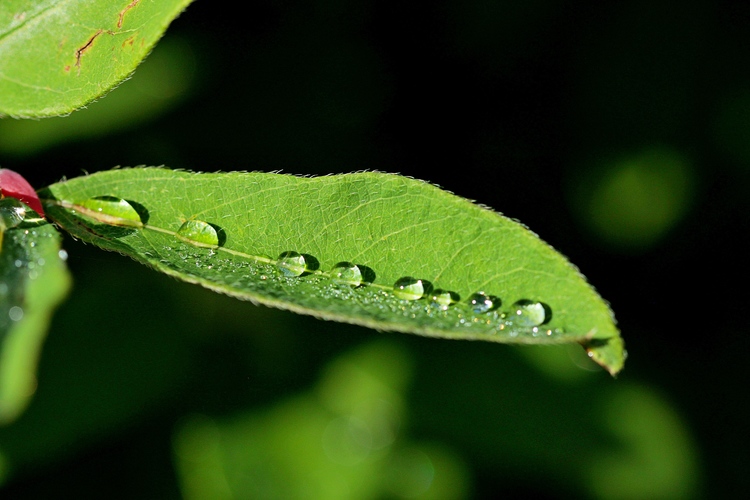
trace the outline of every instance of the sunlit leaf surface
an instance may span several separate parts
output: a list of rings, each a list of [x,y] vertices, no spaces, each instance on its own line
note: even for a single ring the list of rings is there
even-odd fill
[[[361,173],[312,178],[263,173],[198,174],[158,168],[135,168],[104,172],[55,184],[41,192],[49,216],[77,238],[119,252],[170,275],[246,300],[332,320],[354,323],[378,329],[457,339],[474,339],[511,343],[582,343],[592,357],[614,374],[624,363],[623,345],[609,308],[567,260],[521,224],[422,181],[384,173]]]
[[[0,3],[0,113],[18,117],[36,117],[66,114],[101,96],[127,77],[150,51],[174,18],[183,10],[190,0],[121,0],[117,1],[95,0],[24,0]]]

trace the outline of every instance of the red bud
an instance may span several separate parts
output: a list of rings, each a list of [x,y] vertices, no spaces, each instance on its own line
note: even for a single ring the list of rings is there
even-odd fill
[[[17,199],[25,204],[38,213],[41,217],[45,216],[43,208],[38,196],[30,184],[19,174],[11,170],[5,169],[0,169],[0,192],[3,197],[11,197]]]

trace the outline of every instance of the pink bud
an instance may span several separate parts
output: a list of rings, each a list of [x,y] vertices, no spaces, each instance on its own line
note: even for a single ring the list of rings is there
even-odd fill
[[[19,174],[11,170],[5,169],[0,169],[0,192],[3,197],[11,197],[17,199],[25,204],[38,213],[41,217],[45,216],[43,208],[38,196],[30,184]]]

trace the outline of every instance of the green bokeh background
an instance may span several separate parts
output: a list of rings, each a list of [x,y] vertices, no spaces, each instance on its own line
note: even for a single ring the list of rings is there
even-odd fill
[[[35,186],[119,165],[161,165],[198,171],[257,170],[319,175],[374,168],[425,179],[519,219],[575,262],[613,307],[631,356],[617,381],[581,362],[578,350],[443,341],[377,332],[256,307],[160,276],[128,260],[66,239],[74,291],[55,317],[42,355],[37,392],[29,410],[14,424],[0,429],[0,497],[45,499],[68,491],[82,498],[287,498],[291,495],[328,498],[492,498],[500,495],[545,498],[739,498],[750,494],[750,449],[746,438],[745,361],[750,350],[744,296],[729,283],[740,280],[750,195],[750,120],[749,7],[742,1],[527,2],[441,1],[426,6],[400,2],[311,1],[255,2],[243,16],[225,3],[199,1],[188,8],[132,79],[98,102],[68,117],[31,121],[0,120],[0,166],[21,172]]]

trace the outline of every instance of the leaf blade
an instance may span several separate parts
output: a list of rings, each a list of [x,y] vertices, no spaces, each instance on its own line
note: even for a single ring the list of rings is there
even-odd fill
[[[37,362],[53,311],[68,293],[71,281],[67,268],[61,255],[61,236],[51,224],[44,223],[40,225],[23,224],[15,228],[4,231],[0,256],[0,423],[7,423],[15,419],[27,405],[34,391],[36,383],[35,375]]]
[[[622,349],[607,339],[620,339],[609,308],[572,264],[525,227],[490,210],[421,181],[390,174],[370,172],[310,178],[260,173],[197,174],[152,168],[113,170],[56,184],[44,192],[50,216],[76,237],[130,256],[167,274],[254,302],[375,328],[442,337],[521,343],[580,342],[614,374],[622,367]],[[75,213],[89,197],[116,196],[142,207],[143,229],[114,227]],[[393,283],[405,276],[413,276],[434,287],[458,293],[462,303],[442,309],[425,300],[399,301],[392,293]],[[552,310],[552,322],[537,329],[519,327],[508,314],[510,304],[523,299],[545,302]],[[177,238],[177,231],[189,219],[214,224],[226,237],[218,249],[200,248]],[[358,287],[331,285],[331,267],[345,260],[375,273],[367,286]],[[276,257],[289,250],[306,256],[315,263],[302,278],[281,275],[276,265]],[[475,313],[465,300],[479,290],[503,300],[502,307],[486,313]]]
[[[0,3],[0,97],[0,113],[16,117],[42,117],[66,114],[102,96],[130,75],[136,67],[148,54],[171,22],[192,0],[121,0],[117,2],[70,0],[37,2],[33,0]]]

